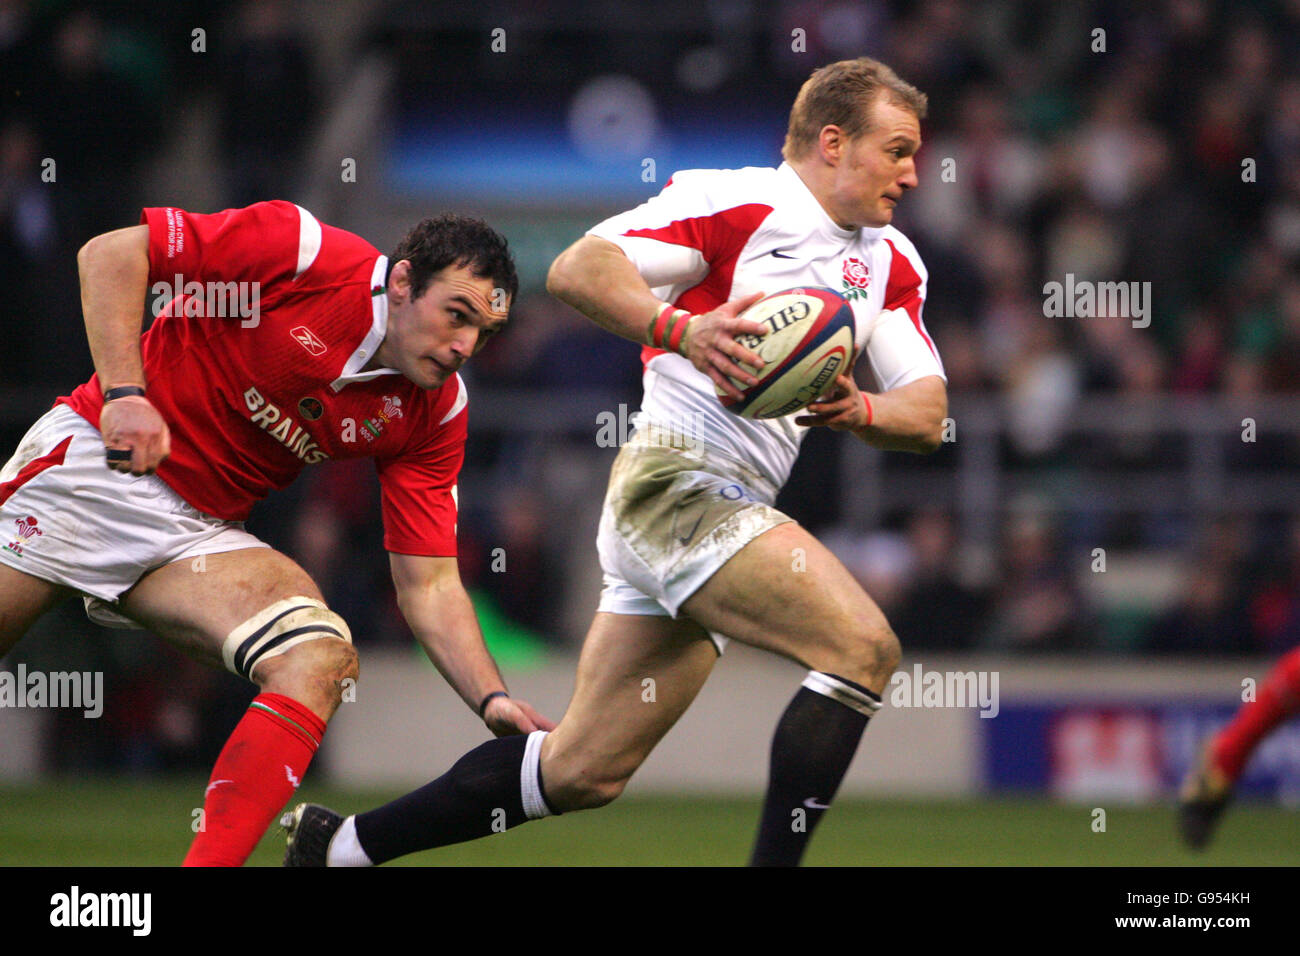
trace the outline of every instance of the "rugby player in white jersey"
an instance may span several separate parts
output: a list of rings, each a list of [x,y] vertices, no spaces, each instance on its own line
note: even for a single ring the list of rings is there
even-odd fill
[[[461,758],[443,777],[381,808],[346,818],[324,808],[302,804],[285,822],[290,831],[286,865],[367,865],[411,852],[490,834],[505,825],[609,803],[697,695],[728,637],[791,658],[810,670],[775,731],[767,793],[751,864],[795,865],[836,791],[900,656],[899,643],[879,608],[824,545],[772,506],[809,426],[844,430],[877,447],[927,453],[938,449],[947,405],[943,366],[921,319],[927,273],[913,245],[890,222],[901,195],[914,186],[926,97],[882,64],[866,58],[832,64],[815,72],[795,99],[781,167],[681,172],[648,203],[600,224],[555,260],[548,289],[613,333],[646,343],[641,426],[614,463],[598,540],[606,587],[582,652],[573,700],[554,732],[491,741]],[[805,412],[769,422],[746,420],[723,409],[713,386],[740,396],[730,377],[755,382],[737,363],[760,363],[735,337],[764,330],[737,315],[762,295],[795,286],[825,286],[841,292],[855,310],[858,346],[879,388],[868,395],[847,374]],[[655,680],[656,704],[642,701],[644,679]]]
[[[380,476],[384,535],[399,605],[417,639],[452,685],[495,733],[521,733],[552,726],[524,702],[508,698],[459,577],[456,555],[456,483],[465,452],[467,395],[457,368],[505,322],[518,279],[504,240],[482,222],[452,215],[425,220],[409,232],[390,259],[360,237],[320,222],[292,202],[273,201],[207,215],[166,207],[145,209],[140,224],[91,239],[78,254],[83,308],[96,374],[36,422],[0,475],[0,525],[14,539],[0,549],[0,658],[39,616],[61,600],[80,594],[92,619],[114,626],[143,626],[261,688],[220,754],[205,792],[203,824],[184,861],[188,865],[239,865],[302,780],[345,684],[359,674],[349,630],[301,567],[242,528],[253,502],[292,480],[304,466],[329,458],[373,457]],[[142,317],[150,295],[161,314],[142,337]]]

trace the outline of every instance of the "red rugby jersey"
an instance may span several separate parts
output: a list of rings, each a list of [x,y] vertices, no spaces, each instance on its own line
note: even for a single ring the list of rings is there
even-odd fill
[[[195,508],[222,519],[244,520],[255,501],[290,483],[304,465],[330,458],[375,457],[380,480],[386,549],[405,554],[455,556],[456,483],[463,460],[467,420],[465,385],[458,375],[436,390],[422,390],[392,368],[360,372],[382,341],[387,327],[386,258],[362,238],[322,223],[292,202],[273,201],[204,216],[169,207],[144,209],[141,221],[149,226],[149,300],[162,310],[141,341],[149,398],[170,426],[172,455],[157,470],[161,478]],[[95,377],[60,399],[97,427],[103,403],[100,382]]]

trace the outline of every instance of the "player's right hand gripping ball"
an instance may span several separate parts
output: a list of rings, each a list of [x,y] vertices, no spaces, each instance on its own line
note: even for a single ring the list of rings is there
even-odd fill
[[[826,391],[849,365],[854,352],[855,322],[851,305],[835,291],[821,287],[792,288],[762,298],[741,315],[767,327],[763,335],[739,335],[736,340],[756,353],[767,363],[760,371],[744,367],[759,378],[753,387],[731,378],[732,383],[744,393],[741,399],[729,397],[715,383],[715,391],[723,405],[735,414],[752,419],[778,418],[799,411]]]

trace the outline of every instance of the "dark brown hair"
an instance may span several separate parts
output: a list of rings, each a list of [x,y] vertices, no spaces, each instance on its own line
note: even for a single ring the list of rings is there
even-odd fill
[[[411,299],[419,299],[433,277],[450,265],[468,267],[474,276],[492,280],[495,286],[502,289],[513,299],[518,292],[518,280],[515,266],[505,238],[480,220],[452,214],[443,215],[423,220],[411,229],[389,256],[390,266],[403,259],[410,260]]]

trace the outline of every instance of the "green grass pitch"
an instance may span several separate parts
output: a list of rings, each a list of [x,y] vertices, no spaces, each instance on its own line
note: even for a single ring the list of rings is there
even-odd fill
[[[810,865],[1231,866],[1241,865],[1300,866],[1300,811],[1251,803],[1232,807],[1215,842],[1204,855],[1186,852],[1175,839],[1172,808],[1106,806],[1105,832],[1094,832],[1092,807],[1032,799],[839,801],[815,835],[806,863]],[[632,796],[600,810],[545,820],[476,842],[421,853],[389,865],[642,865],[740,865],[746,860],[757,819],[757,798]],[[205,780],[173,781],[92,781],[0,788],[0,866],[174,866],[181,860],[192,835],[193,810],[200,806]],[[397,791],[351,791],[308,785],[299,797],[355,813],[397,795]],[[250,859],[250,865],[278,866],[284,837],[274,825]]]

